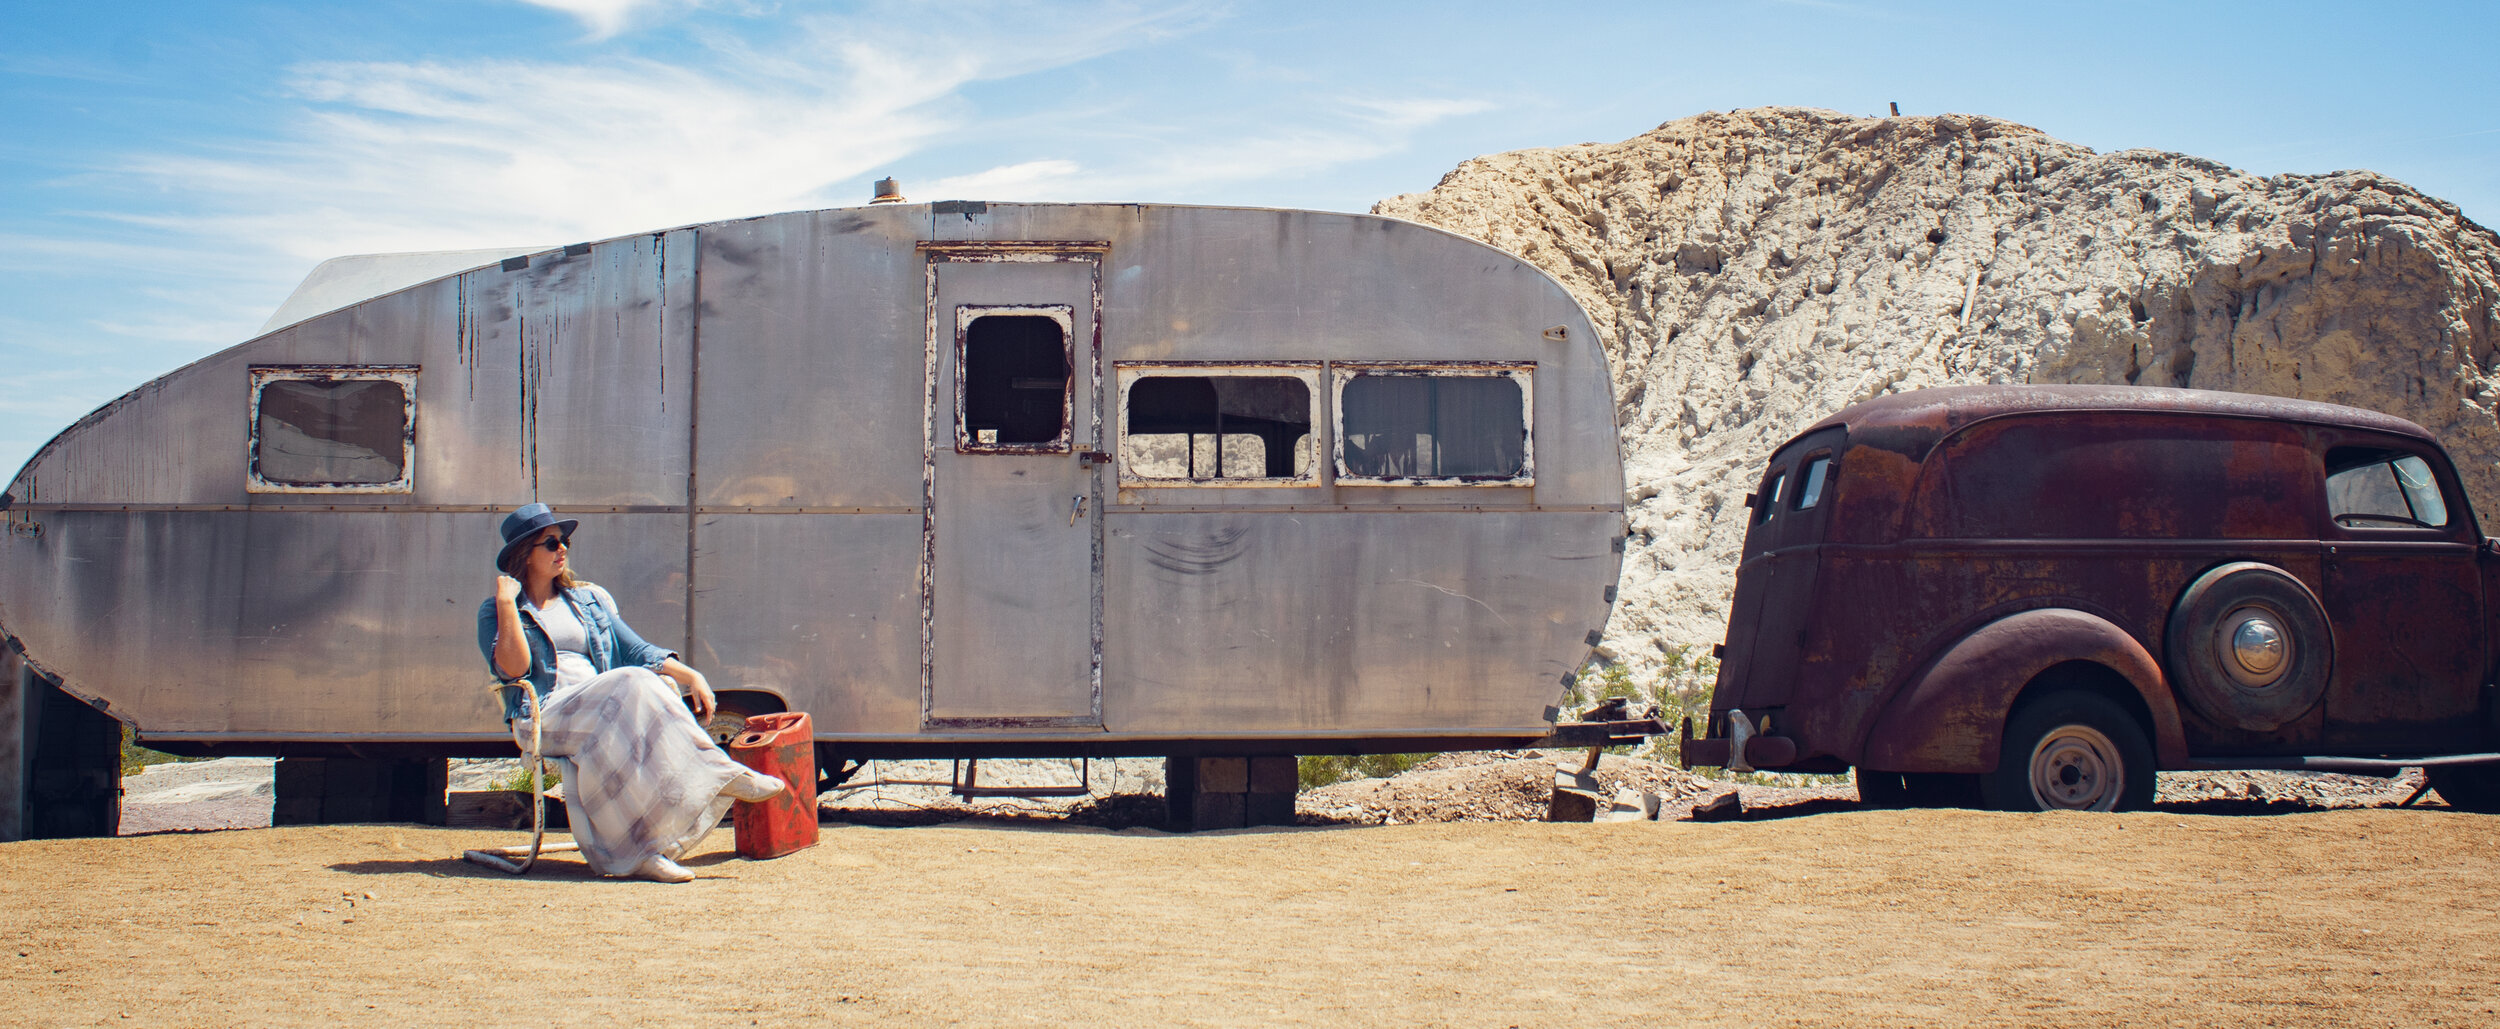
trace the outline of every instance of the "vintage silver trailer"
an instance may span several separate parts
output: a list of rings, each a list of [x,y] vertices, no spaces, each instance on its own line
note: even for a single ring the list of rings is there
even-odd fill
[[[61,432],[12,481],[0,547],[0,623],[36,676],[132,725],[149,745],[192,752],[414,758],[512,752],[472,639],[501,514],[533,498],[581,520],[578,568],[613,591],[638,629],[706,671],[732,711],[811,711],[824,757],[1334,753],[1516,745],[1548,735],[1554,705],[1606,622],[1621,559],[1623,488],[1607,363],[1586,315],[1557,282],[1516,257],[1439,230],[1387,218],[1287,210],[950,202],[801,212],[686,227],[519,255],[309,316],[154,380]]]

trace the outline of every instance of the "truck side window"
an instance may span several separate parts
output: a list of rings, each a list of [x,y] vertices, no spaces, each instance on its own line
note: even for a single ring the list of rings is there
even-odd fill
[[[1785,470],[1773,472],[1766,480],[1756,498],[1756,507],[1753,514],[1753,524],[1759,524],[1769,520],[1774,514],[1781,499],[1786,477]]]
[[[1341,365],[1336,368],[1340,433],[1338,440],[1338,481],[1357,484],[1440,485],[1532,485],[1529,365],[1414,365]]]
[[[2337,524],[2349,527],[2445,527],[2448,523],[2448,510],[2428,463],[2422,457],[2385,451],[2337,450],[2329,451],[2326,488],[2331,514]]]
[[[1183,365],[1158,366],[1122,364],[1117,370],[1122,396],[1119,473],[1125,485],[1316,485],[1313,427],[1318,366],[1249,367],[1228,365],[1220,370]]]
[[[250,368],[251,431],[248,491],[266,493],[407,493],[412,488],[414,366],[274,366]]]
[[[1803,472],[1803,481],[1798,489],[1794,507],[1801,511],[1813,508],[1819,503],[1825,486],[1830,462],[1830,456],[1818,456],[1807,463]]]
[[[1064,443],[1070,372],[1066,323],[1048,312],[1018,313],[967,312],[974,315],[962,329],[960,431],[959,448],[977,450],[1000,446],[1025,450]]]

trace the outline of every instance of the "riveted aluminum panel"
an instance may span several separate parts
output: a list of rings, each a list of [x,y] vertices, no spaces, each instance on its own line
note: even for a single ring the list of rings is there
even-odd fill
[[[884,207],[785,215],[704,228],[702,419],[697,467],[702,501],[707,506],[777,508],[918,507],[921,500],[920,422],[922,402],[925,263],[913,246],[927,223],[921,210]]]
[[[501,731],[500,712],[475,642],[476,605],[491,594],[499,515],[486,513],[95,511],[53,513],[42,536],[0,538],[0,565],[17,581],[23,568],[57,586],[30,604],[11,582],[7,621],[45,671],[111,700],[111,712],[150,733],[326,733],[381,736]],[[584,514],[575,538],[577,571],[614,593],[629,623],[658,645],[675,648],[683,626],[683,525],[676,516]]]
[[[631,237],[594,245],[586,256],[540,255],[525,269],[485,268],[427,288],[453,290],[454,331],[439,338],[454,352],[428,364],[430,372],[455,372],[458,380],[448,390],[420,381],[420,418],[449,439],[420,440],[419,497],[430,504],[513,504],[535,498],[555,506],[684,504],[687,499],[695,330],[696,232],[679,231]]]
[[[1599,580],[1610,580],[1616,557],[1608,543],[1612,512],[1239,512],[1112,514],[1106,531],[1105,713],[1112,732],[1179,732],[1202,726],[1281,733],[1370,728],[1469,728],[1533,725],[1589,650],[1584,636],[1606,616]]]
[[[710,514],[702,519],[697,560],[705,586],[696,599],[699,645],[689,659],[719,689],[758,689],[781,696],[792,710],[809,711],[818,733],[910,733],[918,730],[921,716],[921,598],[917,579],[923,524],[917,511],[903,514]]]

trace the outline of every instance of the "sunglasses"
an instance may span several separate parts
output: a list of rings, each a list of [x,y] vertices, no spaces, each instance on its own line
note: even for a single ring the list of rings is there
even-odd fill
[[[534,546],[552,553],[562,549],[569,549],[569,538],[561,537],[546,537],[537,542]]]

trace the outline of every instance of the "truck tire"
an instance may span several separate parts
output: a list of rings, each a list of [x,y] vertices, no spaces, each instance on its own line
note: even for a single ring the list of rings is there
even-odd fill
[[[2431,786],[2448,805],[2463,811],[2490,814],[2500,813],[2500,766],[2488,765],[2434,766],[2425,770]]]
[[[2302,716],[2320,701],[2331,677],[2333,643],[2329,624],[2315,596],[2289,572],[2257,562],[2233,562],[2208,570],[2185,589],[2169,620],[2165,648],[2170,676],[2180,696],[2194,709],[2223,726],[2269,733]]]
[[[1998,769],[1980,776],[1981,799],[1988,807],[2011,811],[2083,810],[2102,811],[2137,809],[2151,805],[2155,784],[2152,749],[2145,730],[2128,711],[2102,694],[2081,690],[2060,690],[2024,702],[2007,724]]]

